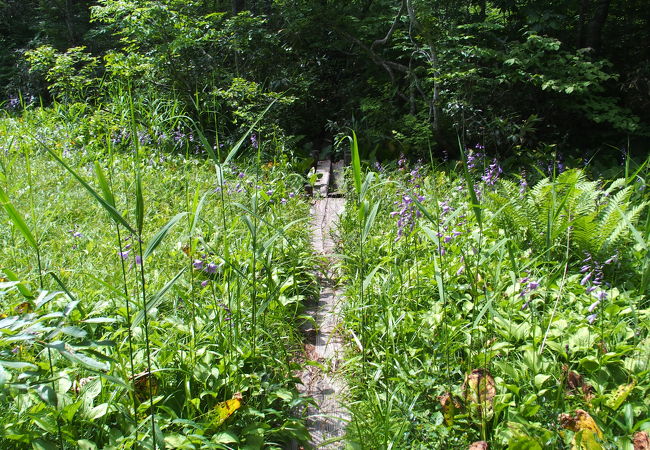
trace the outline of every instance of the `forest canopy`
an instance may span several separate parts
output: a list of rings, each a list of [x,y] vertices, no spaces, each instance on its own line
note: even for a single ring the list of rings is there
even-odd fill
[[[628,146],[642,148],[649,134],[650,112],[650,10],[644,1],[576,0],[549,1],[533,0],[435,0],[345,0],[297,1],[277,0],[188,1],[168,0],[24,0],[0,1],[0,84],[8,109],[18,109],[32,102],[101,103],[124,86],[141,95],[182,99],[188,113],[206,129],[234,137],[275,99],[281,99],[265,119],[268,131],[295,136],[317,145],[325,138],[355,128],[367,146],[390,158],[404,152],[443,155],[456,149],[458,134],[506,157],[548,152],[550,148],[578,154]]]

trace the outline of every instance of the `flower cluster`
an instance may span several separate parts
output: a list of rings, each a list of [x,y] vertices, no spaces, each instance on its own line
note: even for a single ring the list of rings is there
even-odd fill
[[[523,286],[519,294],[519,297],[522,298],[527,296],[538,289],[540,285],[539,281],[535,281],[531,280],[529,276],[527,276],[518,281]],[[525,310],[530,302],[530,298],[529,297],[524,303],[520,309]]]
[[[483,161],[485,157],[485,152],[484,154],[485,147],[477,143],[473,149],[466,149],[467,161],[467,167],[470,172],[473,171],[483,164]]]
[[[499,177],[502,173],[502,169],[495,158],[492,162],[486,169],[484,174],[481,178],[485,183],[485,184],[489,186],[493,186],[496,182]]]
[[[414,169],[409,171],[407,183],[408,187],[405,192],[400,194],[401,201],[393,202],[397,209],[391,212],[389,216],[397,218],[397,234],[396,241],[400,240],[402,236],[410,234],[413,230],[415,225],[416,219],[420,217],[422,213],[414,202],[414,195],[420,203],[424,201],[425,197],[419,193],[421,188],[420,181],[422,177],[420,171],[422,167],[418,164]],[[403,172],[409,169],[404,155],[401,155],[398,164],[398,170]]]
[[[596,319],[598,315],[594,312],[601,303],[607,299],[608,293],[600,287],[603,283],[604,274],[603,276],[604,267],[618,261],[618,254],[615,254],[604,262],[602,264],[597,261],[588,253],[586,258],[582,261],[583,265],[580,270],[580,273],[584,274],[580,284],[586,287],[585,292],[590,294],[595,297],[595,301],[588,307],[589,314],[586,318],[591,325]]]
[[[526,191],[528,187],[528,184],[526,178],[526,172],[522,171],[519,184],[519,193],[523,195]]]

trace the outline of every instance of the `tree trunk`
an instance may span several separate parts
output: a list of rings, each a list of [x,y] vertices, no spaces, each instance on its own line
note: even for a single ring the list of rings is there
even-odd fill
[[[245,0],[233,0],[232,3],[233,14],[237,14],[242,11],[246,9],[246,4]]]
[[[579,19],[578,25],[577,48],[584,48],[586,43],[586,29],[587,15],[589,10],[590,4],[590,0],[581,0],[580,4]]]
[[[601,45],[602,35],[602,31],[606,21],[611,0],[599,0],[596,6],[594,16],[590,22],[587,39],[587,47],[592,47],[595,51],[599,51]]]

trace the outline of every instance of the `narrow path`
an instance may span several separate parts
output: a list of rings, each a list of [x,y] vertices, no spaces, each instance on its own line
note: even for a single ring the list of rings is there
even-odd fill
[[[315,324],[306,324],[305,332],[308,337],[306,348],[307,358],[320,364],[306,366],[300,375],[304,394],[313,397],[316,402],[316,407],[309,407],[307,420],[312,439],[311,445],[315,448],[324,449],[338,449],[344,447],[343,437],[349,417],[342,398],[346,387],[339,370],[343,356],[343,340],[338,328],[342,296],[336,285],[336,275],[334,269],[334,243],[330,233],[343,210],[345,200],[330,191],[330,185],[336,185],[339,174],[343,166],[342,162],[333,164],[328,160],[319,162],[317,168],[319,180],[314,190],[314,203],[311,211],[312,243],[316,254],[323,257],[323,265],[317,274],[321,288],[321,292],[317,303],[308,307],[305,313],[313,317]]]

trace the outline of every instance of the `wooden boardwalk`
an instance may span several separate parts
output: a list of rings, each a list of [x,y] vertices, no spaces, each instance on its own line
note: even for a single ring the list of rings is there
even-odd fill
[[[303,393],[314,398],[316,406],[307,409],[307,422],[312,438],[311,447],[322,449],[339,449],[344,447],[345,427],[349,421],[349,414],[345,407],[344,397],[346,386],[340,372],[343,355],[343,346],[344,342],[339,324],[342,302],[342,293],[337,289],[335,272],[333,268],[335,261],[335,246],[331,233],[344,207],[345,199],[335,192],[330,191],[332,186],[336,188],[342,184],[338,178],[342,175],[343,162],[332,164],[330,160],[319,161],[317,167],[318,181],[314,188],[314,201],[311,213],[312,219],[312,244],[315,252],[323,258],[323,266],[317,274],[322,289],[317,303],[308,307],[305,313],[314,318],[315,328],[313,323],[306,325],[307,342],[305,347],[308,360],[317,361],[319,365],[306,365],[300,375]]]

